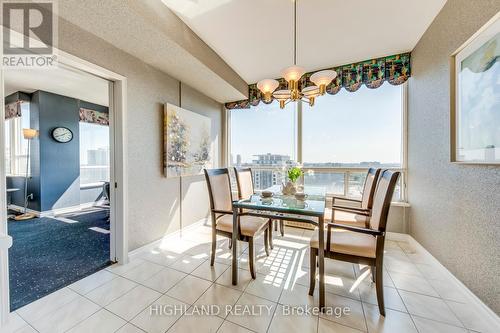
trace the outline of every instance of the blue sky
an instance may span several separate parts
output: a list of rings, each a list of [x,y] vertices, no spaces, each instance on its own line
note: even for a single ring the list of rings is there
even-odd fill
[[[393,86],[386,82],[379,89],[369,89],[363,86],[356,92],[351,93],[343,89],[337,94],[318,97],[315,104],[312,108],[304,104],[303,115],[303,162],[323,163],[328,162],[357,163],[365,161],[379,161],[385,163],[401,163],[401,134],[402,130],[401,97],[402,86]],[[296,126],[295,103],[289,103],[284,110],[280,110],[276,102],[268,106],[260,102],[259,106],[251,109],[235,110],[231,112],[231,149],[234,160],[237,154],[242,155],[243,162],[251,161],[252,155],[262,153],[284,154],[294,156]]]

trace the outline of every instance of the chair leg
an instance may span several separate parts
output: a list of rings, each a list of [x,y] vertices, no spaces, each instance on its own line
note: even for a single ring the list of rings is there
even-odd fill
[[[384,293],[383,295],[383,266],[382,264],[378,265],[375,268],[376,274],[375,272],[376,278],[375,276],[376,292],[380,315],[385,316]]]
[[[284,235],[284,221],[282,220],[279,221],[280,225],[280,231],[282,238]]]
[[[229,239],[228,249],[229,248],[231,251],[232,247],[232,239]]]
[[[376,271],[375,266],[371,266],[371,268],[372,282],[375,283],[376,281]]]
[[[273,221],[272,219],[269,223],[269,228],[268,232],[269,242],[270,249],[273,250]]]
[[[253,237],[250,237],[249,240],[249,255],[248,253],[249,261],[249,266],[252,279],[255,279],[256,277],[254,266],[254,246]]]
[[[274,224],[275,231],[277,232],[278,230],[278,220],[273,220]]]
[[[217,242],[216,239],[216,234],[215,230],[212,230],[212,236],[211,253],[211,258],[210,265],[213,266],[214,266],[215,257],[216,251],[216,246]]]
[[[317,250],[313,248],[310,248],[310,278],[309,295],[313,297],[315,287],[316,277],[316,270],[317,254]]]
[[[268,233],[269,227],[264,230],[264,244],[265,248],[266,256],[269,256],[269,238]]]

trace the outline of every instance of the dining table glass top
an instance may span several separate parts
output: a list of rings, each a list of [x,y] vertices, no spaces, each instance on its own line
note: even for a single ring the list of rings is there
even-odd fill
[[[265,198],[258,194],[253,195],[249,198],[233,202],[233,207],[254,210],[264,210],[291,214],[317,216],[323,216],[325,209],[325,193],[317,190],[318,189],[309,189],[305,188],[304,191],[307,196],[304,201],[297,199],[292,195],[284,195],[274,187],[269,189],[273,193],[272,197]]]

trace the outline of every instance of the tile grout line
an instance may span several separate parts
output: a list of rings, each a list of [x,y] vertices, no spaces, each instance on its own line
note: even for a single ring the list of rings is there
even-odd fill
[[[408,292],[413,293],[424,296],[431,297],[438,299],[445,303],[448,309],[458,320],[462,325],[464,327],[460,327],[461,328],[465,328],[467,331],[468,329],[464,324],[460,318],[454,313],[445,300],[435,288],[429,283],[431,287],[439,296],[440,297],[431,296],[415,292],[402,289],[401,290]],[[411,319],[417,330],[417,331],[421,332],[420,331],[414,320],[413,316],[419,317],[422,318],[440,323],[447,324],[455,327],[459,327],[446,322],[442,321],[428,318],[419,316],[412,313],[408,310],[406,303],[400,293],[400,288],[396,288],[397,292],[409,314]],[[421,272],[425,280],[427,281],[429,280],[425,278],[426,275]],[[405,253],[406,255],[406,250],[402,249]],[[399,243],[398,241],[398,245],[399,247]],[[413,261],[411,261],[414,265]],[[418,271],[418,266],[417,269]]]
[[[424,332],[420,332],[420,331],[417,326],[411,313],[410,313],[406,304],[401,296],[398,288],[395,288],[396,292],[407,312],[414,326],[416,331],[422,333],[426,333]],[[404,252],[404,250],[400,247],[399,243],[397,243],[398,247]],[[390,275],[388,271],[389,277]],[[395,283],[394,286],[396,287]],[[393,278],[391,277],[390,277],[391,279]],[[393,281],[392,281],[393,283],[395,282]]]
[[[418,332],[418,328],[415,322],[414,318],[423,318],[432,322],[440,323],[464,329],[469,330],[464,324],[462,320],[457,316],[450,306],[449,302],[455,302],[461,304],[466,304],[468,303],[457,302],[453,300],[449,300],[442,297],[435,287],[431,284],[432,290],[435,291],[438,296],[432,296],[409,290],[397,288],[393,282],[394,286],[384,286],[384,288],[394,288],[403,305],[411,319],[414,326]],[[186,310],[180,317],[176,319],[168,329],[171,329],[181,318],[185,316],[186,312],[194,306],[197,301],[206,294],[209,289],[216,285],[231,288],[216,282],[220,277],[227,272],[231,266],[224,264],[226,266],[222,273],[217,275],[214,281],[206,278],[193,275],[196,270],[207,263],[208,259],[204,260],[188,273],[171,267],[174,264],[180,260],[184,255],[194,256],[195,254],[189,253],[185,253],[176,260],[172,262],[169,266],[139,257],[143,262],[119,274],[110,271],[105,268],[104,270],[114,275],[112,279],[91,289],[84,294],[67,286],[61,289],[66,288],[77,295],[97,305],[98,310],[78,322],[68,329],[72,329],[98,312],[102,310],[108,311],[119,318],[123,318],[107,309],[106,308],[107,305],[103,306],[97,304],[92,300],[86,296],[93,291],[114,280],[119,277],[136,284],[135,286],[110,302],[108,305],[123,297],[130,292],[140,286],[150,289],[158,293],[158,291],[143,284],[144,282],[138,282],[120,274],[124,274],[134,269],[147,262],[157,265],[162,267],[161,270],[153,274],[144,280],[146,281],[158,275],[167,268],[186,275],[170,287],[164,292],[159,292],[160,296],[156,298],[130,320],[125,320],[125,324],[121,326],[118,330],[128,324],[135,326],[131,321],[137,317],[142,312],[163,296],[167,296],[177,300],[177,298],[167,295],[168,292],[174,288],[188,276],[210,282],[209,287],[201,293],[201,294]],[[443,301],[448,309],[463,327],[456,326],[447,322],[437,320],[415,315],[409,312],[407,304],[404,302],[400,291],[404,291],[410,294],[431,297]],[[284,292],[284,288],[281,288],[277,301],[272,301],[260,296],[254,295],[247,291],[251,283],[256,280],[252,280],[241,290],[241,293],[237,299],[235,304],[239,302],[243,295],[250,295],[273,303],[275,307],[269,323],[267,327],[266,332],[270,330],[272,324],[277,310],[281,303],[279,302]],[[367,316],[365,306],[374,305],[369,302],[364,302],[358,289],[359,300],[351,297],[332,292],[327,292],[334,295],[347,298],[361,303],[361,307],[363,312],[363,316],[365,323],[365,328],[368,329]],[[409,262],[422,274],[421,278],[429,281],[428,275],[424,274],[408,255],[408,253],[400,246],[399,242],[396,242],[397,246],[403,251],[403,254],[409,258]],[[279,267],[286,265],[285,260],[286,258],[284,254],[282,258],[274,257],[270,264],[270,268],[275,264]],[[225,321],[227,321],[235,325],[249,329],[241,325],[228,320],[227,318],[217,317],[223,319],[220,325],[218,326],[217,331],[221,328]],[[59,306],[50,313],[52,313],[57,311],[65,305],[77,301],[77,299],[75,299]],[[28,322],[16,311],[16,312],[25,323],[36,331],[38,331]],[[322,318],[319,315],[317,319],[316,331],[319,332],[319,323]],[[238,259],[239,261],[247,249],[238,254]],[[392,280],[391,273],[384,267],[388,274],[388,278]],[[295,249],[294,247],[293,252],[301,252],[305,249]],[[357,274],[355,266],[352,266],[355,278]],[[411,274],[396,272],[392,272],[395,273],[405,275],[416,276]],[[390,311],[396,311],[400,313],[406,313],[400,310],[392,309]],[[269,266],[266,263],[261,268]],[[259,275],[267,275],[265,274],[256,272]],[[327,317],[323,319],[330,321]],[[286,249],[288,247],[284,246],[282,247]],[[266,260],[272,256],[271,254]],[[248,271],[242,268],[239,268],[243,270]],[[291,272],[283,274],[290,274]],[[297,269],[292,267],[291,269]]]

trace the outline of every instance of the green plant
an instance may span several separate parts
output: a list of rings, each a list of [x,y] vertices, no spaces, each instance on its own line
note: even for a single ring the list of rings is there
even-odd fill
[[[290,169],[289,169],[287,173],[287,175],[291,182],[295,183],[299,177],[303,175],[303,170],[298,167],[294,167]]]

